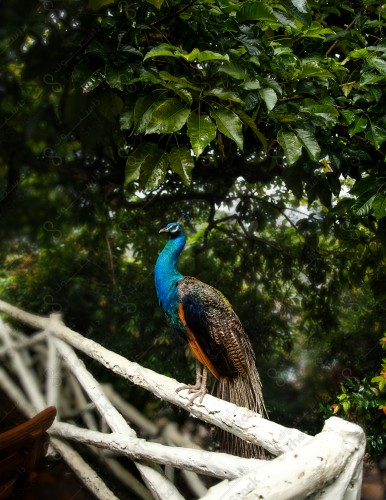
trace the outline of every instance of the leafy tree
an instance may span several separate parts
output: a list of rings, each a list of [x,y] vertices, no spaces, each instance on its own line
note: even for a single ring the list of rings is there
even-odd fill
[[[384,280],[386,202],[384,172],[386,48],[384,37],[386,10],[381,1],[352,0],[333,5],[325,0],[264,2],[223,0],[119,2],[105,0],[43,2],[35,6],[20,0],[0,7],[3,24],[0,43],[1,85],[0,211],[2,296],[22,307],[44,313],[61,309],[69,325],[152,368],[186,380],[184,345],[170,333],[156,304],[152,275],[155,259],[162,245],[157,233],[162,224],[179,216],[181,209],[192,213],[194,226],[181,263],[182,272],[196,276],[218,287],[231,299],[254,343],[272,418],[313,430],[321,426],[316,411],[319,400],[327,401],[347,375],[361,379],[378,369],[381,352],[377,340],[386,327]]]

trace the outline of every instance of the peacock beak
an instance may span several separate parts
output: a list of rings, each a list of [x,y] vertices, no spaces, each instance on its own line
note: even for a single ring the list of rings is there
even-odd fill
[[[159,232],[160,233],[165,233],[169,232],[169,229],[166,227],[162,228]]]

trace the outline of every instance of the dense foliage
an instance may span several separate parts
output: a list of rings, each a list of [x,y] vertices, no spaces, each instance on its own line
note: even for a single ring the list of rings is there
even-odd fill
[[[193,375],[186,369],[184,346],[168,329],[156,302],[152,274],[156,256],[163,244],[157,230],[185,209],[193,218],[180,269],[221,289],[234,305],[254,343],[272,419],[313,431],[320,429],[319,402],[329,405],[346,378],[344,395],[356,390],[355,380],[370,380],[379,374],[381,355],[379,339],[386,329],[385,299],[386,197],[385,153],[386,7],[377,0],[347,0],[337,5],[325,0],[238,1],[224,0],[73,1],[44,1],[34,4],[17,0],[10,5],[1,4],[0,52],[1,132],[0,169],[1,297],[35,312],[63,311],[67,324],[138,362],[185,381]],[[359,419],[376,441],[376,453],[383,452],[382,408],[375,409]],[[344,405],[327,410],[344,414]],[[149,405],[144,396],[137,404]]]

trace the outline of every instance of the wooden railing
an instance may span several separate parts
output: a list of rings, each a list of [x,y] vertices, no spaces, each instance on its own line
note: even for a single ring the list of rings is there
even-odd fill
[[[320,434],[310,436],[296,429],[285,427],[263,418],[251,411],[207,395],[201,404],[197,400],[188,410],[195,417],[262,446],[277,458],[271,460],[245,459],[220,453],[205,451],[190,443],[171,425],[165,427],[162,437],[153,443],[152,439],[158,432],[158,428],[109,387],[101,386],[74,351],[80,351],[118,375],[151,392],[158,397],[187,410],[188,394],[184,391],[175,393],[180,383],[126,359],[65,326],[56,313],[47,318],[25,312],[0,300],[0,311],[38,331],[28,336],[11,328],[8,324],[0,319],[0,356],[2,363],[0,370],[0,387],[29,418],[48,406],[55,406],[59,414],[49,431],[51,446],[48,453],[59,453],[97,498],[110,499],[118,498],[76,450],[76,442],[88,445],[95,455],[125,486],[141,498],[184,499],[173,482],[173,469],[180,469],[193,495],[205,499],[261,498],[278,500],[306,498],[312,495],[328,500],[360,500],[365,439],[363,431],[359,426],[335,417],[328,418]],[[142,483],[116,459],[116,454],[133,460],[142,478]],[[219,483],[207,490],[199,475],[208,475],[221,479]],[[130,423],[141,430],[148,439],[139,438]]]

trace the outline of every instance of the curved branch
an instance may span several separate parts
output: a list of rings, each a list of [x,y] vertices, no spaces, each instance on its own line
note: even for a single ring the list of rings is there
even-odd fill
[[[168,446],[136,438],[132,438],[116,433],[106,434],[99,432],[77,427],[71,424],[58,422],[50,428],[49,433],[53,435],[118,453],[136,461],[149,460],[153,462],[224,479],[233,479],[241,477],[260,468],[266,463],[264,460],[248,459],[228,455],[224,453],[210,452],[190,448],[188,454],[186,448]]]
[[[67,327],[59,321],[38,316],[25,312],[5,302],[0,300],[0,311],[5,313],[35,328],[46,329],[50,322],[50,333],[81,351],[110,370],[137,385],[151,392],[161,399],[169,402],[189,411],[194,416],[216,426],[241,438],[260,445],[274,455],[278,455],[295,448],[311,439],[308,435],[296,429],[287,428],[265,419],[250,410],[219,399],[207,394],[202,403],[195,402],[192,406],[188,406],[190,396],[187,391],[175,392],[182,385],[175,380],[155,372],[127,359],[120,355],[110,351],[96,342],[83,336]]]

